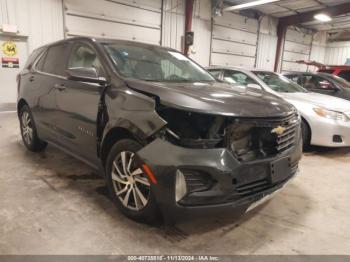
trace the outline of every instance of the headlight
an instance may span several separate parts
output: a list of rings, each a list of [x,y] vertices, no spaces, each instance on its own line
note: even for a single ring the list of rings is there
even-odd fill
[[[322,108],[315,108],[313,109],[318,116],[330,119],[344,121],[348,121],[349,119],[346,115],[340,112],[333,111]]]

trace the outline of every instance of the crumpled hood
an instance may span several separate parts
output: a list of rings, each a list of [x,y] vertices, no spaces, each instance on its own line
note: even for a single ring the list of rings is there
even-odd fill
[[[276,96],[263,91],[258,90],[241,86],[233,86],[228,84],[216,82],[206,83],[201,82],[191,83],[169,83],[149,82],[133,80],[125,81],[129,87],[137,91],[159,96],[161,104],[179,109],[202,113],[234,116],[243,117],[278,117],[288,115],[294,110],[293,106],[284,100]]]
[[[293,99],[297,102],[302,102],[325,108],[331,110],[341,112],[349,112],[350,110],[350,102],[346,100],[339,98],[327,95],[320,94],[318,93],[309,92],[307,93],[280,93],[282,97],[293,103]]]

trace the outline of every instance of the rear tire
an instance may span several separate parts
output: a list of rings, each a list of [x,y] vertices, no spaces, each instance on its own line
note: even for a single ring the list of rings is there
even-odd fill
[[[24,144],[28,150],[34,152],[38,152],[43,150],[47,147],[47,143],[41,140],[38,136],[33,116],[30,109],[27,105],[25,105],[21,107],[19,115],[20,125],[22,140]]]
[[[108,188],[112,199],[121,212],[130,218],[139,222],[145,222],[151,224],[158,223],[160,218],[157,205],[151,188],[154,186],[142,169],[142,165],[141,161],[137,159],[136,152],[140,150],[142,146],[134,140],[128,139],[124,139],[115,143],[112,147],[108,155],[105,168]]]

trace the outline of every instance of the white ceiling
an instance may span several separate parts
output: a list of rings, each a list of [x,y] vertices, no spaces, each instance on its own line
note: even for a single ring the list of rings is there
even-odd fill
[[[301,14],[307,12],[325,8],[345,3],[350,3],[350,0],[281,0],[276,2],[262,5],[252,8],[261,12],[265,14],[273,16],[279,18],[294,15]],[[344,30],[344,28],[350,28],[350,14],[342,15],[338,17],[333,17],[332,21],[328,23],[323,23],[318,21],[314,21],[303,24],[305,27],[318,30],[327,31],[334,31]],[[225,0],[225,3],[229,5],[235,5],[250,2],[253,0]]]

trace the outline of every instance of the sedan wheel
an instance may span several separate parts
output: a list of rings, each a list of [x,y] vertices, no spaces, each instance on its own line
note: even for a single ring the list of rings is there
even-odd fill
[[[116,158],[113,163],[112,175],[113,185],[117,196],[125,208],[138,211],[144,208],[148,204],[150,193],[150,184],[148,180],[141,167],[135,166],[135,154],[131,152],[126,151],[122,151]]]

